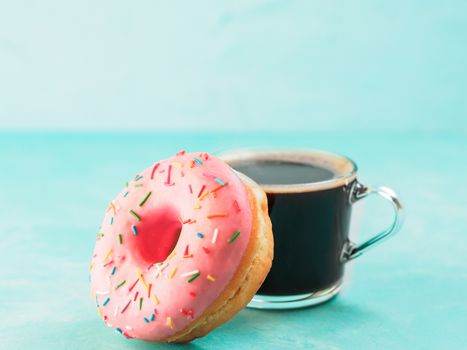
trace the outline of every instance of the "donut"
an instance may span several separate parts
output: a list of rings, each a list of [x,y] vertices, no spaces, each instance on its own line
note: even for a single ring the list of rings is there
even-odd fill
[[[98,233],[90,267],[91,294],[95,300],[99,315],[109,327],[126,337],[156,342],[187,342],[203,336],[230,319],[239,311],[247,305],[264,280],[272,264],[273,246],[271,224],[267,211],[267,201],[264,191],[250,179],[234,170],[221,160],[207,153],[188,153],[181,151],[171,158],[157,162],[134,177],[109,205]]]

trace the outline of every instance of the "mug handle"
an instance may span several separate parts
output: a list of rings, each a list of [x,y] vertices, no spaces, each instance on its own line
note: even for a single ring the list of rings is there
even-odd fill
[[[384,230],[379,232],[372,237],[362,243],[358,244],[349,241],[347,245],[344,247],[343,256],[344,261],[349,261],[361,255],[370,249],[398,232],[404,220],[404,211],[401,203],[395,192],[391,189],[383,186],[379,187],[364,186],[355,179],[350,192],[349,203],[352,204],[370,195],[377,194],[391,203],[394,211],[394,219],[391,225]]]

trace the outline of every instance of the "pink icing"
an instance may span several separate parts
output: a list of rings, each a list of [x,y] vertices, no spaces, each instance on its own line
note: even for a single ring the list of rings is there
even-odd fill
[[[252,223],[252,215],[245,187],[229,166],[222,161],[205,153],[187,153],[181,152],[172,158],[159,162],[137,175],[109,206],[98,236],[91,266],[91,285],[101,315],[107,324],[126,336],[155,341],[166,338],[182,330],[199,317],[219,296],[234,276],[248,244]]]

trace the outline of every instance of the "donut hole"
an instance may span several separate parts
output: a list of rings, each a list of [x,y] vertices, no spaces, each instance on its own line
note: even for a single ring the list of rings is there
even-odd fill
[[[167,207],[159,207],[152,212],[151,215],[145,215],[143,219],[137,224],[138,235],[133,237],[133,251],[141,261],[147,264],[161,262],[165,260],[175,247],[178,241],[182,229],[182,225],[179,220],[177,212],[173,208]]]

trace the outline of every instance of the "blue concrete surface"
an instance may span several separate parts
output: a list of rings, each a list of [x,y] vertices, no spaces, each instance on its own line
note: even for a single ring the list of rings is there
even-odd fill
[[[312,133],[223,133],[90,133],[0,133],[0,179],[2,186],[0,202],[0,346],[2,350],[33,349],[40,350],[87,349],[315,349],[457,349],[466,348],[467,298],[467,188],[465,184],[467,145],[467,133],[363,133],[330,132]],[[244,147],[274,147],[319,148],[343,153],[355,159],[360,167],[360,179],[366,183],[385,184],[395,188],[400,194],[407,209],[407,220],[401,234],[354,262],[350,284],[339,297],[322,306],[294,311],[273,312],[243,310],[232,320],[207,336],[186,346],[149,344],[125,339],[106,327],[97,316],[94,303],[89,297],[88,272],[96,231],[108,202],[135,172],[181,149],[209,151],[213,153]],[[384,225],[389,209],[374,199],[365,207],[361,238]]]

